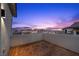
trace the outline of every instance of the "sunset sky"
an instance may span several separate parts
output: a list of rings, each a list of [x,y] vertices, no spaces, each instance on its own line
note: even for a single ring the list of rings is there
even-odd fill
[[[77,21],[79,21],[79,4],[66,4],[62,3],[64,4],[49,3],[25,3],[21,4],[23,3],[18,3],[17,6],[17,17],[13,17],[13,22],[12,26],[13,28],[18,27],[28,27],[41,28],[45,28],[49,27],[54,28],[61,28],[69,26],[74,22]]]

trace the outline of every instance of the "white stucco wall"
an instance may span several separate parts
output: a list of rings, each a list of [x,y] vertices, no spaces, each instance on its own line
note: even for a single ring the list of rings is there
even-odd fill
[[[20,45],[26,44],[38,41],[42,40],[42,38],[43,34],[41,33],[36,34],[38,33],[31,33],[31,34],[19,35],[14,35],[12,41],[11,45],[12,43],[11,47],[12,45],[12,47]]]
[[[44,34],[44,39],[52,43],[60,46],[65,48],[79,53],[79,35],[73,36],[75,35],[70,35],[66,34],[68,35],[64,34]]]
[[[12,17],[11,13],[7,4],[0,4],[4,6],[3,7],[5,11],[6,16],[5,19],[1,19],[1,54],[3,55],[7,55],[9,49],[11,44],[10,45],[10,41],[11,29],[11,25]],[[4,54],[3,52],[4,50]]]
[[[1,2],[0,4],[0,56],[1,54]]]
[[[13,37],[12,46],[12,47],[20,45],[26,44],[37,41],[44,40],[48,41],[49,42],[60,46],[65,48],[76,52],[79,53],[79,35],[74,36],[76,35],[61,34],[55,34],[41,33],[34,33],[36,34],[33,33],[31,34],[26,34],[22,36],[23,35],[16,35]]]

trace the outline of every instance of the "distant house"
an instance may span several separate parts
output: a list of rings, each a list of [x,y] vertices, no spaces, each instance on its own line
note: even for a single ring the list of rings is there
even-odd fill
[[[30,27],[25,27],[21,28],[22,30],[21,29],[22,34],[28,34],[32,33],[32,28]]]
[[[23,31],[27,31],[25,30],[30,31],[33,29],[30,27],[22,27],[21,30]]]
[[[13,28],[13,34],[19,34],[30,33],[32,32],[32,28],[28,27],[16,27],[18,28]]]
[[[79,34],[79,22],[76,22],[74,23],[69,27],[67,27],[63,29],[66,34],[76,34],[74,35]]]

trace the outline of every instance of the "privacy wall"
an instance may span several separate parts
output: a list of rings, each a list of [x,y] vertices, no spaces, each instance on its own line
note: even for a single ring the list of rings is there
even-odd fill
[[[75,35],[71,35],[61,34],[44,34],[44,40],[49,41],[49,42],[60,46],[65,48],[79,53],[79,35],[73,36]]]
[[[41,40],[45,40],[49,42],[60,46],[65,48],[76,52],[79,53],[79,35],[74,36],[74,35],[58,34],[50,34],[46,33],[48,34],[40,33],[34,33],[36,34],[32,34],[18,35],[14,35],[12,43],[12,47],[16,46],[30,43],[35,42]]]

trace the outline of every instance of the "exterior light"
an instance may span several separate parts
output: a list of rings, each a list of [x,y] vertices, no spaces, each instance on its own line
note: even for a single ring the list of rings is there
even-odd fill
[[[1,9],[1,17],[4,18],[5,18],[5,10],[3,9]]]

